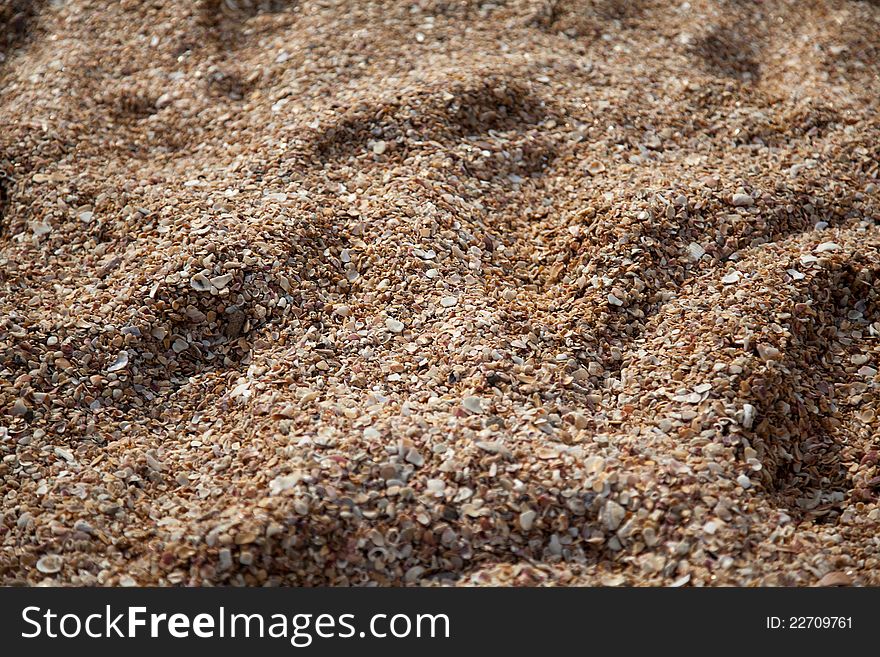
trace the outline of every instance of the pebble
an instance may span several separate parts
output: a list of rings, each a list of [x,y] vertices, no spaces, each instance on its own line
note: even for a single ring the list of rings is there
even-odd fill
[[[400,321],[392,318],[388,318],[385,322],[386,329],[393,333],[401,333],[404,329],[404,324]]]
[[[191,287],[197,291],[206,292],[211,290],[211,284],[208,278],[200,273],[195,275],[190,279],[190,283]]]
[[[841,246],[834,242],[825,242],[820,244],[816,247],[814,251],[819,253],[826,252],[831,252],[839,250]]]
[[[46,574],[54,574],[60,572],[63,566],[63,559],[61,556],[53,554],[49,554],[40,558],[36,563],[36,567],[39,572]]]
[[[446,296],[442,297],[440,302],[442,307],[447,308],[455,306],[458,302],[458,298],[454,296]]]
[[[54,454],[68,462],[73,462],[74,458],[73,454],[68,450],[66,450],[57,446],[53,448]]]
[[[475,396],[467,396],[462,401],[462,406],[469,412],[473,414],[479,414],[484,412],[484,407],[483,405],[484,401],[481,397]]]
[[[218,566],[221,571],[230,569],[233,564],[232,554],[230,548],[223,548],[218,551]]]
[[[612,500],[607,500],[603,508],[602,515],[602,521],[605,528],[609,531],[616,531],[621,524],[626,514],[624,507]]]
[[[438,494],[441,493],[445,490],[446,485],[444,481],[439,479],[427,479],[426,484],[427,490],[432,493]]]
[[[748,489],[751,488],[752,484],[751,480],[744,474],[740,474],[736,479],[736,483],[744,489]]]
[[[418,467],[424,466],[425,460],[424,458],[416,449],[412,448],[408,450],[405,459],[406,461]]]
[[[747,194],[743,193],[737,193],[732,196],[732,202],[734,206],[739,207],[749,207],[754,205],[754,201],[753,197]]]
[[[411,566],[406,572],[404,576],[404,581],[411,584],[417,582],[426,571],[426,569],[422,566]]]
[[[214,277],[209,280],[210,285],[217,290],[224,290],[233,279],[233,275],[229,273],[225,274]]]
[[[826,573],[817,583],[816,586],[822,587],[841,586],[851,586],[853,582],[852,578],[845,573],[840,571],[834,571]]]
[[[19,398],[14,403],[11,408],[11,415],[14,417],[23,417],[27,416],[30,412],[29,408],[23,399]]]
[[[777,361],[782,358],[782,354],[780,350],[770,345],[763,343],[759,343],[757,346],[757,350],[760,358],[766,362]]]
[[[519,524],[522,530],[528,532],[533,528],[534,524],[537,514],[534,510],[528,510],[523,512],[519,516]]]
[[[752,428],[756,414],[756,408],[751,404],[747,403],[743,405],[742,420],[742,424],[744,428],[748,430]]]

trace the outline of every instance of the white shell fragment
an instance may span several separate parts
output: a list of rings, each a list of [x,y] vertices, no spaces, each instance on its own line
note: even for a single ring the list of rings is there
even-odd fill
[[[687,251],[689,258],[693,261],[697,261],[701,259],[705,254],[705,250],[700,244],[695,242],[691,242],[687,247]]]
[[[46,574],[54,574],[60,572],[63,566],[63,560],[61,556],[53,554],[42,556],[36,563],[36,567],[39,572]]]
[[[229,273],[211,278],[209,282],[212,287],[218,290],[222,290],[226,288],[228,284],[232,281],[233,275]]]
[[[193,276],[190,280],[191,287],[196,290],[201,292],[205,292],[210,291],[211,287],[211,283],[207,277],[200,273]]]
[[[118,355],[115,361],[108,367],[107,371],[112,373],[123,369],[128,366],[129,360],[127,351],[121,351]]]
[[[476,396],[467,396],[462,401],[462,406],[470,413],[478,414],[483,412],[483,398]]]
[[[404,324],[400,321],[393,318],[388,318],[385,322],[385,326],[387,330],[393,333],[401,333],[404,328]]]

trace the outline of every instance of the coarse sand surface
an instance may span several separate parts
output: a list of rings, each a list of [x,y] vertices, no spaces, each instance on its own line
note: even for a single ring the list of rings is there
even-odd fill
[[[880,2],[849,0],[494,0],[345,1],[341,0],[1,0],[0,19],[0,583],[86,585],[880,585],[880,229]]]

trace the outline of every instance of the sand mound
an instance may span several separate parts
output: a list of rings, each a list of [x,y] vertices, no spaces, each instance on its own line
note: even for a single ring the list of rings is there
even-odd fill
[[[812,584],[834,570],[854,583],[880,584],[876,539],[880,475],[877,413],[880,249],[880,122],[877,117],[880,7],[870,2],[619,2],[610,0],[475,2],[311,2],[204,0],[189,2],[0,1],[0,408],[1,582],[85,584]]]

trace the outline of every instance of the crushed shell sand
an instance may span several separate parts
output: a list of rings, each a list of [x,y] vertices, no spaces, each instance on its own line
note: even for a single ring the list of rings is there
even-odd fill
[[[880,5],[858,1],[691,2],[553,0],[372,2],[8,0],[0,4],[0,573],[3,584],[151,585],[378,584],[814,585],[880,584],[879,390],[880,164]]]

